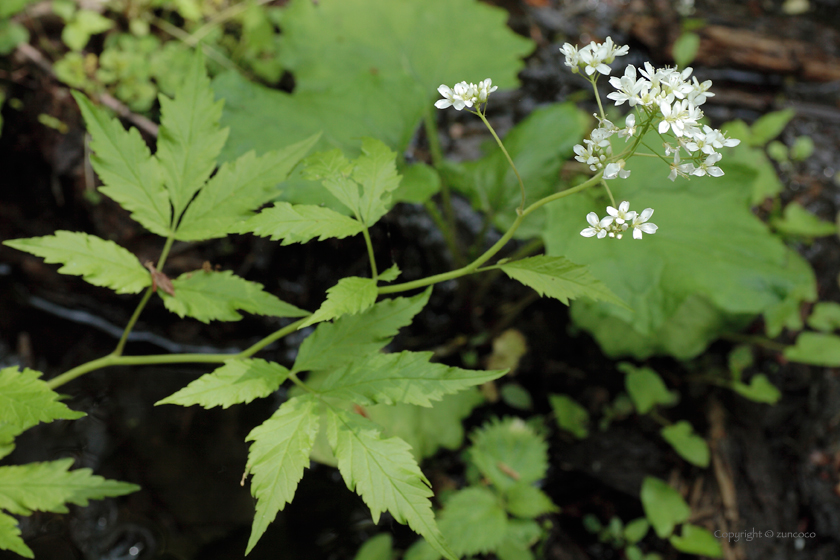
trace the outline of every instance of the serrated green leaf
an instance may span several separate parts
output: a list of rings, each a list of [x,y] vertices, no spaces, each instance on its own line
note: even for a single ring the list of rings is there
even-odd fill
[[[276,391],[288,377],[290,371],[279,364],[259,359],[235,359],[226,361],[224,365],[211,373],[206,374],[175,393],[155,403],[156,405],[171,404],[186,406],[197,404],[205,408],[220,406],[227,408],[233,404],[248,403],[257,398],[263,398]]]
[[[496,555],[499,556],[499,560],[533,560],[534,556],[529,549],[545,536],[545,532],[536,521],[529,519],[509,519],[508,524],[508,530],[505,541],[496,551]]]
[[[585,439],[589,434],[588,428],[590,419],[588,411],[581,405],[568,396],[563,394],[553,394],[549,396],[549,401],[555,416],[556,422],[560,428],[569,432],[579,439]]]
[[[837,231],[837,226],[833,223],[821,220],[813,214],[809,212],[800,204],[796,202],[791,202],[785,208],[781,218],[772,219],[770,223],[773,228],[782,234],[794,236],[813,237],[818,237],[834,235]]]
[[[352,315],[344,315],[333,322],[320,324],[310,336],[305,339],[301,345],[293,368],[294,372],[323,370],[329,368],[337,368],[358,358],[368,356],[379,351],[396,335],[399,329],[411,323],[412,319],[428,302],[432,287],[417,295],[409,298],[396,298],[380,301],[365,311]]]
[[[235,321],[242,319],[240,311],[269,316],[282,317],[304,317],[308,313],[282,301],[275,296],[264,291],[261,284],[245,280],[235,275],[230,271],[209,271],[199,270],[183,274],[172,281],[175,295],[171,296],[158,289],[166,308],[182,317],[189,316],[206,323],[212,320]]]
[[[26,368],[20,371],[14,366],[0,369],[0,423],[3,427],[1,432],[6,436],[14,436],[41,422],[50,422],[57,419],[76,419],[85,416],[84,412],[75,411],[58,401],[59,395],[50,389],[46,383],[40,379],[42,373]],[[8,441],[12,441],[7,437],[3,437]]]
[[[215,101],[206,72],[200,48],[193,57],[189,68],[173,99],[161,95],[159,99],[161,106],[161,123],[155,156],[160,165],[161,173],[170,196],[175,216],[179,217],[193,197],[203,185],[215,168],[216,159],[225,143],[228,132],[218,127],[224,101]]]
[[[393,540],[391,535],[387,533],[380,533],[367,540],[357,552],[352,560],[392,560],[394,555],[393,546]]]
[[[321,241],[330,238],[343,238],[361,233],[364,228],[362,223],[352,218],[343,215],[328,208],[311,205],[293,205],[286,202],[278,202],[272,207],[267,209],[234,227],[230,232],[239,233],[253,233],[260,236],[269,237],[274,241],[283,239],[282,245],[289,245],[293,243],[305,243],[316,237]]]
[[[543,514],[559,511],[559,509],[543,491],[533,485],[524,483],[518,483],[511,487],[505,492],[506,508],[508,512],[517,517],[524,518],[535,518]]]
[[[70,458],[50,462],[32,463],[24,465],[0,467],[0,508],[16,515],[30,515],[33,510],[67,513],[66,502],[82,506],[87,505],[89,500],[123,495],[140,490],[139,486],[128,483],[105,479],[97,475],[93,475],[91,470],[86,468],[69,471],[74,461]]]
[[[442,533],[453,550],[459,557],[477,554],[484,554],[495,550],[505,539],[508,529],[508,518],[500,500],[489,488],[474,486],[456,492],[447,500],[439,518],[439,525]]]
[[[303,328],[316,323],[336,318],[348,314],[356,314],[369,308],[374,304],[378,295],[377,285],[375,279],[356,277],[342,278],[334,287],[327,289],[327,298],[318,310],[313,313],[299,328]]]
[[[310,396],[294,397],[286,402],[265,422],[251,431],[245,440],[254,442],[250,447],[247,469],[252,473],[251,492],[257,499],[256,511],[251,533],[245,555],[251,551],[268,526],[285,506],[292,501],[297,486],[303,475],[304,468],[309,466],[309,454],[318,431],[319,415],[317,411],[318,401]]]
[[[814,306],[807,320],[808,326],[816,330],[824,332],[829,332],[840,329],[840,303],[834,302],[817,302]]]
[[[720,542],[712,533],[705,529],[691,524],[683,524],[681,535],[673,535],[669,538],[669,542],[679,551],[689,554],[695,554],[707,557],[716,558],[723,558],[723,553]]]
[[[360,405],[405,403],[428,407],[444,396],[501,377],[507,370],[485,371],[463,369],[430,362],[433,352],[405,352],[389,354],[374,354],[364,359],[355,361],[333,372],[317,390],[325,397],[332,397],[352,401]]]
[[[684,419],[672,425],[663,427],[660,432],[662,436],[674,449],[683,459],[693,464],[704,468],[709,465],[710,453],[708,445],[706,441],[695,433],[692,425]]]
[[[585,297],[595,301],[607,301],[626,307],[624,303],[603,283],[591,274],[586,266],[575,264],[563,257],[536,256],[520,260],[505,263],[499,266],[508,276],[532,288],[542,296],[552,297],[568,305],[570,299]]]
[[[351,177],[353,173],[354,164],[347,160],[341,150],[336,149],[328,152],[316,153],[306,159],[303,175],[307,180],[318,181],[340,202],[355,215],[361,217],[360,203],[361,199],[360,186]]]
[[[98,189],[131,213],[131,217],[151,232],[164,237],[168,235],[172,214],[169,200],[156,159],[152,158],[149,150],[136,128],[126,131],[117,119],[110,118],[103,109],[96,108],[82,93],[71,92],[82,112],[88,131],[92,137],[90,146],[93,151],[91,163],[105,185]]]
[[[646,517],[660,538],[666,538],[672,534],[675,526],[687,520],[691,513],[690,508],[680,494],[665,482],[653,477],[645,477],[642,484],[641,493],[641,500]]]
[[[405,524],[422,536],[439,552],[451,560],[458,560],[445,542],[436,524],[429,499],[433,494],[428,481],[419,468],[407,444],[399,438],[383,438],[376,425],[362,416],[329,407],[328,412],[328,439],[338,462],[338,468],[348,487],[359,494],[370,509],[374,523],[378,522],[382,511],[389,511],[396,521]]]
[[[187,208],[178,226],[176,240],[202,240],[225,236],[239,222],[253,216],[253,211],[277,195],[276,185],[286,179],[291,171],[318,140],[319,134],[282,149],[269,152],[257,158],[251,151],[233,162],[224,164],[199,192]]]
[[[786,109],[765,114],[754,122],[751,127],[751,135],[749,140],[750,146],[762,146],[779,135],[796,114],[795,110],[791,109]]]
[[[735,392],[744,397],[755,402],[774,404],[781,398],[781,393],[767,378],[764,374],[757,374],[752,376],[749,385],[739,381],[733,383],[732,388]]]
[[[678,400],[679,396],[677,392],[669,390],[660,376],[653,370],[647,367],[637,368],[627,363],[621,363],[618,368],[627,374],[625,378],[625,386],[630,397],[639,414],[646,414],[656,406],[673,406]]]
[[[21,533],[16,519],[0,511],[0,549],[9,550],[17,554],[26,558],[34,558],[34,553],[24,542],[21,537]]]
[[[353,179],[362,186],[362,196],[359,203],[361,220],[369,227],[373,225],[387,212],[391,205],[391,193],[399,186],[401,177],[397,174],[395,162],[396,154],[380,141],[372,138],[364,138],[362,142],[362,154],[355,162],[355,167],[353,171]]]
[[[835,367],[840,366],[840,337],[831,334],[808,332],[802,332],[798,336],[794,345],[787,347],[784,351],[784,356],[789,360],[812,365]]]
[[[506,418],[502,420],[495,419],[485,424],[472,435],[473,444],[469,451],[471,460],[479,470],[494,486],[503,491],[508,489],[518,483],[533,483],[545,477],[548,465],[547,451],[548,447],[544,439],[536,434],[524,421],[518,418]]]
[[[48,263],[60,263],[64,265],[57,272],[64,274],[82,276],[84,280],[94,285],[111,288],[120,294],[129,293],[137,293],[151,284],[151,276],[132,253],[113,242],[89,234],[59,230],[50,236],[4,241],[4,245],[42,257]]]
[[[402,272],[397,264],[393,264],[393,265],[379,274],[378,280],[384,282],[391,282],[397,279]]]

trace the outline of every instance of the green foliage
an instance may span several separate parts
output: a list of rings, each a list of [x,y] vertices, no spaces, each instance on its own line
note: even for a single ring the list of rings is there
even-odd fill
[[[0,425],[3,429],[0,443],[11,442],[11,438],[31,427],[43,422],[50,422],[57,419],[76,419],[86,415],[81,412],[75,411],[58,401],[59,395],[50,389],[46,383],[40,379],[42,373],[26,368],[19,371],[17,367],[7,367],[0,370]]]
[[[375,303],[378,293],[376,280],[367,278],[355,277],[342,278],[335,286],[328,289],[327,298],[318,310],[309,317],[300,327],[301,328],[320,322],[337,318],[346,314],[355,314],[365,310]]]
[[[619,363],[618,368],[626,374],[625,381],[625,387],[636,409],[639,414],[647,414],[656,406],[673,406],[679,400],[679,393],[668,389],[661,377],[653,370],[647,367],[637,368],[627,363]]]
[[[7,55],[13,51],[19,44],[28,42],[29,38],[29,31],[22,25],[5,18],[0,11],[0,55]],[[5,8],[0,8],[0,10],[5,10]]]
[[[391,560],[394,556],[393,551],[392,538],[390,534],[385,533],[381,533],[367,540],[357,552],[353,560]]]
[[[770,404],[775,404],[781,397],[781,393],[767,378],[764,374],[757,374],[752,376],[749,385],[739,381],[733,382],[732,389],[740,395],[752,401]]]
[[[539,436],[525,422],[518,418],[506,418],[502,420],[494,420],[486,424],[472,436],[473,444],[469,452],[470,460],[487,480],[501,491],[506,491],[518,483],[534,483],[544,478],[547,470],[547,446],[543,438]]]
[[[810,315],[807,320],[808,326],[816,330],[824,332],[829,332],[840,329],[840,303],[834,302],[817,302],[814,306]]]
[[[674,449],[683,459],[693,464],[704,468],[709,465],[710,453],[708,445],[704,439],[695,433],[692,425],[684,419],[674,424],[662,428],[660,432],[662,436]]]
[[[780,134],[795,115],[794,109],[785,109],[778,111],[765,114],[754,122],[751,127],[750,134],[744,140],[751,146],[763,146]]]
[[[568,305],[570,299],[584,297],[594,301],[608,301],[624,307],[623,302],[602,282],[593,276],[585,266],[575,264],[562,257],[535,256],[520,260],[504,263],[499,266],[508,276],[534,289],[542,296],[548,296],[559,300]]]
[[[64,265],[57,271],[64,274],[81,276],[92,285],[108,287],[119,293],[137,293],[151,284],[150,276],[134,255],[112,241],[107,241],[95,236],[77,232],[57,231],[54,235],[33,238],[5,241],[4,245],[42,257],[49,263],[60,263]]]
[[[559,394],[549,395],[549,401],[555,416],[557,423],[560,428],[569,432],[579,439],[585,439],[589,434],[589,414],[586,409],[567,395]]]
[[[394,200],[412,203],[423,203],[428,200],[441,189],[441,178],[437,171],[432,167],[423,163],[416,163],[406,167],[402,171],[402,180],[399,187],[392,194]]]
[[[516,383],[506,383],[500,388],[499,393],[502,400],[507,405],[520,410],[533,410],[533,400],[529,392],[523,387]]]
[[[627,523],[624,529],[623,534],[626,541],[631,544],[637,543],[645,537],[649,529],[649,522],[643,518],[639,518]]]
[[[458,557],[487,553],[499,547],[505,539],[508,527],[508,518],[502,503],[498,496],[489,488],[477,486],[470,486],[455,493],[447,500],[439,521],[441,529]]]
[[[693,554],[714,558],[723,558],[723,552],[719,541],[712,533],[705,529],[691,524],[683,524],[681,535],[674,535],[670,536],[669,541],[676,549],[684,553]]]
[[[807,364],[832,367],[840,367],[840,337],[831,334],[808,332],[802,332],[798,336],[794,345],[787,347],[784,351],[784,356],[789,360]]]
[[[697,54],[700,43],[700,37],[695,33],[687,32],[683,32],[675,42],[672,48],[672,56],[678,68],[685,68],[693,61]]]
[[[785,208],[781,217],[772,219],[770,223],[773,228],[783,235],[792,236],[797,236],[809,238],[833,235],[837,232],[837,226],[833,223],[828,222],[821,220],[808,211],[797,202],[791,202]]]
[[[660,538],[666,538],[672,534],[675,527],[688,519],[690,515],[690,509],[688,505],[679,493],[662,480],[652,477],[645,477],[641,489],[641,499],[646,517]]]
[[[288,377],[289,371],[279,364],[259,359],[232,359],[216,370],[201,377],[175,393],[154,404],[175,404],[185,406],[197,404],[205,408],[220,406],[224,408],[241,403],[248,403],[257,398],[265,397],[276,391]]]
[[[77,10],[76,5],[72,0],[53,0],[52,4],[53,12],[66,22],[61,34],[62,40],[72,51],[80,51],[86,46],[91,36],[101,33],[110,29],[114,26],[114,22],[95,11],[83,9]]]
[[[167,294],[162,290],[157,291],[163,299],[166,308],[182,317],[189,316],[206,323],[212,320],[236,321],[242,318],[238,310],[263,315],[281,317],[301,317],[307,315],[306,311],[301,310],[264,291],[261,284],[245,280],[235,275],[230,271],[212,271],[200,270],[183,274],[172,281],[174,295]]]
[[[320,241],[330,238],[343,238],[356,235],[363,231],[363,225],[358,221],[327,208],[313,205],[293,205],[286,202],[277,202],[274,206],[265,210],[231,230],[237,233],[253,233],[260,236],[269,237],[274,241],[282,239],[282,246],[294,243],[304,243],[316,237]]]
[[[808,136],[798,136],[795,140],[793,145],[790,149],[790,157],[795,161],[803,161],[809,158],[815,152],[815,145],[813,140]]]
[[[508,489],[505,493],[505,508],[511,515],[521,518],[532,519],[545,514],[559,511],[559,509],[544,492],[535,486],[527,483],[518,483]]]

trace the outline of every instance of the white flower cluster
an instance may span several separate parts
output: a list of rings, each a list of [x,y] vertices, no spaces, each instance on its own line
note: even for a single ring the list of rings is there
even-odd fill
[[[582,69],[588,76],[592,76],[596,71],[604,75],[609,75],[611,70],[608,64],[612,63],[617,56],[622,56],[628,53],[629,46],[616,46],[610,37],[603,43],[592,42],[580,49],[568,43],[564,44],[560,50],[565,56],[565,64],[571,68],[573,73],[577,73]]]
[[[492,86],[492,80],[488,78],[482,81],[477,85],[463,81],[457,84],[452,88],[444,84],[438,87],[438,91],[444,98],[437,101],[434,105],[440,109],[444,109],[454,105],[456,110],[461,110],[465,107],[472,107],[488,101],[489,94],[497,90],[498,86]]]
[[[585,217],[590,226],[580,232],[583,237],[596,237],[600,239],[607,237],[621,239],[624,232],[632,227],[634,239],[642,239],[642,233],[653,234],[659,227],[648,221],[655,211],[650,207],[639,213],[629,210],[629,201],[623,201],[617,209],[611,206],[606,207],[608,215],[600,219],[595,212],[591,212]]]

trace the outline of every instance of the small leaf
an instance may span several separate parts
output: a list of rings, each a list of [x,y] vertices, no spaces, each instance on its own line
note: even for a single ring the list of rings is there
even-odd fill
[[[624,538],[628,544],[635,544],[642,540],[648,532],[650,526],[648,521],[644,518],[638,518],[626,524],[623,531]]]
[[[637,368],[627,363],[621,363],[618,368],[627,374],[625,380],[625,387],[639,414],[647,414],[655,405],[672,406],[678,401],[679,395],[676,391],[669,391],[660,376],[653,370],[647,367]]]
[[[783,234],[792,236],[813,237],[818,237],[834,235],[837,230],[834,223],[821,220],[808,211],[797,202],[791,202],[785,208],[781,219],[777,218],[770,221],[771,225],[774,229]]]
[[[253,475],[250,491],[257,500],[255,517],[245,555],[251,551],[276,515],[293,499],[297,486],[303,475],[304,468],[310,466],[309,454],[318,432],[319,416],[317,412],[318,401],[310,396],[294,397],[286,402],[265,422],[251,431],[245,440],[254,442],[250,448],[247,468]]]
[[[370,508],[374,523],[378,523],[381,512],[388,510],[396,521],[405,524],[425,538],[433,548],[451,560],[458,559],[445,543],[436,524],[429,499],[433,494],[428,481],[419,468],[406,443],[398,438],[383,438],[375,424],[359,415],[328,408],[328,439],[338,462],[338,468],[349,489],[356,491]]]
[[[308,313],[293,306],[264,291],[261,284],[245,280],[235,275],[230,271],[209,271],[199,270],[183,274],[172,281],[175,291],[175,297],[159,292],[166,308],[182,317],[189,316],[206,323],[212,320],[236,321],[242,318],[238,311],[278,317],[302,317]]]
[[[20,530],[16,519],[0,511],[0,549],[9,550],[25,558],[34,558],[34,553],[25,543],[22,539]]]
[[[40,379],[42,373],[26,368],[19,372],[17,366],[0,369],[0,425],[4,436],[16,435],[41,422],[50,422],[57,419],[75,419],[83,417],[84,413],[70,409],[64,403],[58,402],[59,395]],[[3,437],[0,441],[4,439],[11,441],[8,437]]]
[[[589,434],[588,428],[590,419],[588,411],[582,406],[567,395],[561,394],[549,395],[549,401],[555,416],[557,423],[560,428],[569,432],[579,439],[585,439]]]
[[[677,67],[684,68],[690,64],[696,57],[700,44],[700,37],[695,33],[687,33],[683,32],[675,42],[672,49],[672,55]]]
[[[780,134],[795,115],[794,109],[784,109],[784,110],[768,113],[759,118],[752,124],[751,129],[750,145],[755,146],[763,146]]]
[[[719,541],[712,533],[705,529],[691,524],[686,524],[682,526],[682,534],[670,536],[669,541],[677,550],[689,554],[694,554],[714,558],[723,558],[723,552]]]
[[[441,531],[454,552],[460,557],[487,553],[495,550],[505,539],[508,528],[508,519],[498,497],[490,490],[484,487],[474,486],[456,492],[447,500],[441,513],[439,523]]]
[[[827,333],[836,330],[840,329],[840,303],[832,302],[819,302],[815,304],[807,321],[808,326],[816,330]]]
[[[497,549],[495,553],[499,560],[535,560],[535,556],[530,549],[541,540],[545,538],[546,532],[534,520],[528,519],[509,519],[508,524],[508,531],[505,540]]]
[[[801,332],[796,340],[795,345],[787,347],[784,351],[784,356],[789,360],[802,363],[821,366],[836,367],[840,366],[840,337],[830,334],[807,332]]]
[[[319,393],[327,397],[341,398],[361,405],[405,403],[431,407],[433,400],[440,400],[445,394],[452,394],[472,386],[484,383],[504,375],[505,370],[486,371],[462,369],[431,362],[432,352],[406,352],[390,354],[374,354],[365,359],[357,360],[333,372],[319,388]]]
[[[102,478],[86,468],[69,471],[74,461],[71,457],[55,461],[0,467],[0,508],[16,515],[30,515],[33,510],[60,513],[68,513],[66,503],[86,506],[91,499],[119,496],[137,491],[141,488],[136,485]]]
[[[519,418],[506,418],[502,420],[497,419],[486,423],[472,435],[473,445],[469,451],[470,459],[484,476],[495,486],[502,491],[506,490],[518,483],[534,483],[545,477],[548,465],[547,446],[543,438],[534,433],[533,429]]]
[[[369,227],[373,225],[387,212],[391,205],[391,193],[399,186],[400,177],[397,173],[395,164],[396,154],[380,141],[370,138],[364,138],[362,144],[362,155],[356,160],[352,178],[362,186],[362,196],[360,202],[360,216],[363,222]]]
[[[269,237],[274,241],[283,239],[282,245],[289,245],[293,243],[305,243],[316,237],[321,241],[330,238],[343,238],[361,233],[364,228],[362,223],[352,218],[343,215],[328,208],[311,205],[293,205],[286,202],[278,202],[272,207],[267,209],[236,226],[230,231],[237,233],[252,233],[264,237]]]
[[[500,267],[508,276],[536,290],[540,295],[555,298],[568,305],[570,299],[585,297],[597,301],[609,301],[618,305],[624,306],[623,302],[616,296],[600,281],[590,274],[586,266],[575,264],[562,257],[537,256],[502,264]]]
[[[533,410],[533,400],[529,392],[523,387],[516,383],[505,383],[500,389],[499,393],[502,400],[507,405],[520,410]]]
[[[728,366],[735,380],[739,381],[745,369],[753,365],[754,361],[753,350],[752,346],[745,344],[734,347],[727,357]]]
[[[506,506],[507,511],[516,517],[525,518],[535,518],[544,514],[560,511],[557,507],[545,493],[533,485],[520,482],[511,487],[505,492]]]
[[[662,436],[674,449],[677,453],[687,461],[693,464],[704,468],[708,466],[710,458],[710,452],[707,442],[701,437],[695,434],[693,427],[689,422],[683,420],[669,426],[663,427],[660,432]]]
[[[248,403],[257,398],[263,398],[276,391],[288,377],[290,371],[279,364],[259,359],[233,359],[225,362],[223,366],[210,373],[206,374],[175,393],[155,403],[156,405],[171,404],[186,406],[197,404],[205,408],[220,406],[227,408],[233,404]]]
[[[361,197],[359,185],[350,178],[354,168],[353,164],[349,162],[339,148],[328,152],[316,153],[306,159],[303,174],[305,178],[314,181],[320,180],[325,188],[346,207],[356,215],[360,216],[360,205]]]
[[[391,282],[397,279],[401,273],[400,269],[397,264],[393,264],[393,265],[379,274],[378,280],[384,282]]]
[[[688,505],[679,493],[662,480],[651,477],[645,477],[641,489],[641,500],[646,517],[660,538],[666,538],[672,534],[675,526],[687,520],[691,513]]]
[[[790,150],[791,159],[795,161],[804,161],[813,155],[815,148],[815,144],[811,137],[807,136],[798,136],[795,140],[793,145]]]
[[[336,318],[348,314],[356,314],[367,309],[375,303],[378,293],[376,281],[368,278],[354,277],[342,278],[335,286],[327,290],[327,298],[318,310],[309,317],[299,328],[303,328],[312,324]]]
[[[391,535],[387,533],[380,533],[369,539],[365,542],[355,555],[353,560],[392,560],[394,555],[393,546],[393,540]]]
[[[293,371],[297,372],[337,368],[358,358],[368,356],[377,352],[387,344],[399,329],[410,324],[414,316],[427,304],[432,287],[411,298],[396,298],[380,301],[364,311],[353,315],[344,315],[333,322],[320,324],[311,335],[304,340],[300,347]]]
[[[739,381],[733,382],[732,389],[743,397],[756,402],[775,404],[781,397],[781,393],[767,378],[764,374],[757,374],[752,376],[749,386]]]
[[[82,112],[88,131],[92,137],[90,147],[94,152],[91,158],[91,164],[104,183],[98,190],[114,200],[131,213],[131,217],[151,232],[164,237],[168,236],[171,219],[171,208],[167,192],[164,187],[157,163],[136,128],[126,131],[117,119],[109,117],[105,111],[95,106],[81,93],[71,92]]]

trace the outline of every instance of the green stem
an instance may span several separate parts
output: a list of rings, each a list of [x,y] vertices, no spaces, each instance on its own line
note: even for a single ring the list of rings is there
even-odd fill
[[[762,336],[739,333],[725,333],[719,336],[720,338],[731,341],[741,343],[753,344],[773,351],[782,352],[788,347],[788,345],[768,339]]]
[[[610,198],[613,207],[617,207],[613,194],[606,181],[602,179],[601,183],[607,192]]]
[[[590,79],[597,103],[602,120],[606,120],[606,116],[603,108],[598,89],[597,88],[597,82],[598,76],[596,73],[596,76]]]
[[[308,386],[302,381],[300,380],[295,372],[291,372],[289,375],[289,378],[293,383],[309,393],[315,394],[318,393]]]
[[[456,263],[463,264],[462,262],[459,262],[460,256],[460,252],[456,238],[436,206],[432,201],[428,200],[423,205],[436,225],[444,237],[444,240],[448,248]]]
[[[478,110],[474,112],[484,123],[494,138],[496,142],[504,154],[509,164],[513,170],[519,182],[521,194],[521,203],[517,211],[517,215],[521,214],[525,207],[525,203],[526,197],[524,183],[511,157],[502,142],[489,122],[484,115],[482,111]]]
[[[371,268],[372,277],[375,282],[378,278],[378,272],[375,260],[375,256],[371,240],[367,226],[363,226],[362,232],[364,237],[370,262]]]

